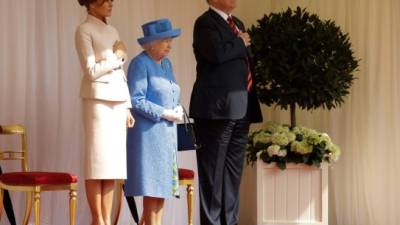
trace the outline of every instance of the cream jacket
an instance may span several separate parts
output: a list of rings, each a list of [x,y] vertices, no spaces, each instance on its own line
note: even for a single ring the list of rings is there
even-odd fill
[[[126,101],[129,108],[131,106],[129,93],[126,76],[122,68],[125,60],[123,59],[119,59],[113,52],[113,46],[116,41],[120,40],[119,35],[116,29],[93,16],[88,15],[86,21],[84,22],[77,28],[75,38],[76,47],[79,57],[84,76],[82,78],[80,94],[82,98],[95,99],[111,101]]]

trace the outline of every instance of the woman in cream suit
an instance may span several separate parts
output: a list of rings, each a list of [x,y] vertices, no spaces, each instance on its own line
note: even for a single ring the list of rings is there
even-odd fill
[[[108,24],[105,18],[111,16],[113,0],[78,0],[81,5],[86,7],[88,12],[87,19],[76,30],[76,47],[83,72],[83,76],[81,84],[81,96],[83,104],[83,118],[85,134],[85,179],[86,193],[92,215],[92,225],[111,225],[111,213],[114,188],[114,181],[120,179],[126,179],[126,127],[133,127],[134,120],[130,112],[131,105],[126,76],[122,68],[126,58],[126,48],[120,40],[119,35],[115,28]]]

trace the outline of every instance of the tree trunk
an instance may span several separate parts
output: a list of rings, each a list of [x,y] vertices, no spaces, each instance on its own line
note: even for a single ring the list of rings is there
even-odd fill
[[[293,129],[296,125],[296,103],[291,103],[290,106],[290,114],[291,122],[291,126]]]

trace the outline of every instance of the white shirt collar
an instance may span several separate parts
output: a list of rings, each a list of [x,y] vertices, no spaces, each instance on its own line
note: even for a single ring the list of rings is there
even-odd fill
[[[210,8],[218,14],[227,22],[228,22],[228,17],[231,17],[231,14],[227,14],[221,10],[218,9],[213,6],[210,5]]]

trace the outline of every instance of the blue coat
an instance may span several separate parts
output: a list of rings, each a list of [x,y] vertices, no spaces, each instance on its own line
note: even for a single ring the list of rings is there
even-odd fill
[[[176,124],[161,118],[162,114],[165,109],[172,109],[179,105],[180,88],[176,83],[170,61],[166,58],[163,59],[161,65],[156,63],[147,53],[143,52],[131,61],[128,71],[128,84],[131,97],[132,109],[132,113],[136,121],[134,128],[128,129],[127,146],[127,174],[128,176],[125,187],[125,194],[128,196],[147,196],[164,198],[168,198],[176,195],[178,182],[176,161],[177,141],[177,135]]]

